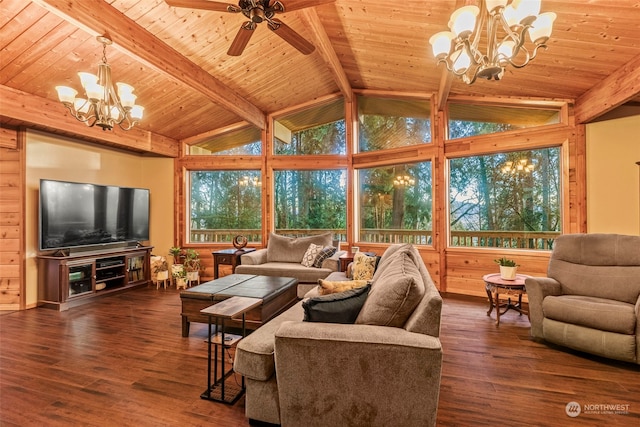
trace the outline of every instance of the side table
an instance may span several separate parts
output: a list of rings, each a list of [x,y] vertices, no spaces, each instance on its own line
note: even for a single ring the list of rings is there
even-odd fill
[[[235,273],[236,266],[241,264],[241,256],[246,253],[252,252],[256,250],[255,248],[245,248],[241,249],[225,249],[212,252],[213,257],[214,261],[214,279],[219,279],[219,265],[232,265],[232,273]]]
[[[517,274],[515,280],[508,280],[502,279],[499,273],[483,275],[483,279],[490,306],[487,315],[489,317],[495,306],[496,312],[496,325],[500,324],[500,316],[504,314],[510,309],[517,311],[521,314],[529,314],[522,309],[522,295],[526,293],[525,284],[525,279],[531,276]],[[500,293],[509,295],[506,303],[500,304],[499,297]],[[518,295],[518,301],[515,305],[511,301],[511,295]],[[504,308],[502,312],[499,309]]]
[[[209,317],[208,328],[208,337],[207,341],[208,347],[207,389],[201,394],[201,398],[228,404],[233,404],[241,397],[245,390],[244,376],[240,389],[234,387],[231,394],[225,392],[225,379],[233,374],[233,368],[226,370],[224,350],[233,347],[246,335],[245,320],[245,314],[252,309],[261,305],[263,301],[259,298],[237,297],[232,297],[201,310],[201,312]],[[236,319],[241,315],[242,321],[242,336],[225,334],[225,319]],[[220,375],[218,375],[218,359],[219,347],[222,354]],[[212,364],[212,344],[214,344],[213,383],[211,378]],[[212,338],[212,318],[215,318],[216,334]],[[220,320],[220,328],[217,327]]]
[[[355,254],[355,253],[350,252],[346,252],[339,257],[339,267],[338,271],[343,272],[345,272],[347,267],[349,263],[353,261]],[[375,256],[375,253],[371,252],[361,252],[364,254],[368,256]]]

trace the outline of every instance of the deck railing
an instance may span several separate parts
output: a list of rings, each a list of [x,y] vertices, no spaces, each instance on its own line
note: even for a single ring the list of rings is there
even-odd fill
[[[452,231],[450,246],[455,247],[517,248],[522,249],[530,249],[551,250],[555,239],[561,232],[478,231]],[[380,229],[361,229],[359,242],[392,244],[397,243],[409,243],[417,245],[432,245],[432,230]],[[191,243],[230,243],[236,235],[244,235],[250,242],[257,243],[261,242],[262,234],[260,229],[236,229],[230,230],[214,229],[202,229],[198,230],[191,230]],[[278,229],[277,234],[293,237],[300,237],[325,233],[329,231],[333,233],[335,240],[346,241],[346,230],[342,229]]]

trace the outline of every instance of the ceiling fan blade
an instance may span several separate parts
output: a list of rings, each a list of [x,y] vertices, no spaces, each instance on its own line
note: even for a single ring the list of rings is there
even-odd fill
[[[233,56],[240,56],[244,50],[255,31],[256,24],[250,21],[248,21],[242,25],[227,52],[228,55]]]
[[[310,7],[314,7],[329,3],[335,2],[335,0],[280,0],[284,7],[284,12],[294,11]]]
[[[189,8],[213,11],[224,12],[240,12],[241,10],[238,6],[227,2],[223,2],[206,0],[164,0],[169,6],[178,7]]]
[[[268,23],[268,27],[276,34],[306,56],[315,50],[315,46],[313,45],[292,29],[281,21],[277,19],[273,19]]]

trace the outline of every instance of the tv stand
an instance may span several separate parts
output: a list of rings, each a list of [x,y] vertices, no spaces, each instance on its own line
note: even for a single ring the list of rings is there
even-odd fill
[[[63,311],[73,307],[93,301],[95,298],[135,288],[147,286],[151,283],[150,264],[150,255],[153,247],[136,246],[132,247],[122,247],[105,250],[90,252],[66,253],[58,251],[51,255],[38,255],[38,305]]]

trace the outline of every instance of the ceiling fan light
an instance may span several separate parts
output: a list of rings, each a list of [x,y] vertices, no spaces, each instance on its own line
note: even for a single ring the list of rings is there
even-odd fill
[[[457,36],[455,37],[465,38],[469,37],[472,33],[475,27],[477,17],[479,13],[479,7],[471,5],[462,7],[453,12],[449,24],[451,31]]]
[[[546,12],[539,15],[537,19],[533,23],[531,28],[529,28],[528,33],[531,41],[536,44],[542,44],[546,42],[550,37],[552,32],[554,22],[557,16],[554,12]]]
[[[434,56],[438,59],[446,57],[450,53],[451,47],[451,43],[454,37],[454,34],[448,31],[443,31],[435,34],[430,38],[429,42],[432,46]]]
[[[73,104],[76,96],[78,92],[74,89],[70,87],[64,86],[56,86],[55,88],[58,94],[59,101],[65,104]]]

